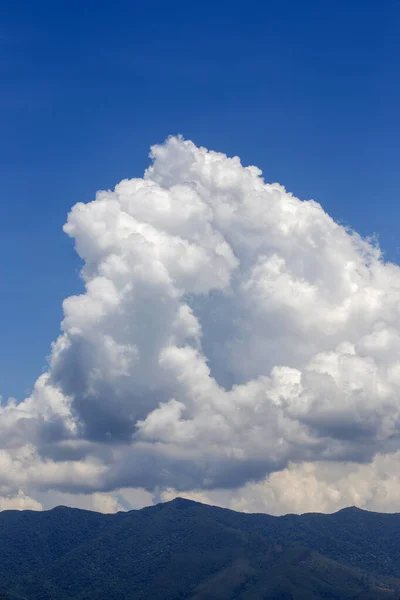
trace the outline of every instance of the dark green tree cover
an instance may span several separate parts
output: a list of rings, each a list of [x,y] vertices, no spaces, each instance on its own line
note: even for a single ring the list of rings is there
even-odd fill
[[[177,500],[138,511],[108,515],[62,507],[47,512],[7,511],[0,513],[0,600],[259,600],[378,600],[382,599],[399,600],[400,594],[400,514],[391,515],[366,512],[352,507],[331,515],[314,514],[277,516],[242,514],[181,499]]]

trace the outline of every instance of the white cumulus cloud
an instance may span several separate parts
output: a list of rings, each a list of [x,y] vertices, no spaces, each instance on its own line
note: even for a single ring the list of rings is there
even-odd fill
[[[257,167],[242,167],[240,160],[196,146],[178,136],[151,150],[152,163],[142,178],[121,181],[113,190],[98,192],[94,201],[74,205],[64,228],[85,264],[82,270],[85,293],[65,299],[61,334],[52,347],[48,372],[40,376],[30,397],[19,403],[13,400],[0,406],[0,492],[5,498],[39,494],[77,494],[86,504],[110,512],[122,506],[114,491],[136,489],[159,498],[183,492],[218,498],[226,505],[275,511],[308,509],[303,496],[314,488],[315,509],[328,510],[355,498],[360,505],[376,502],[383,511],[386,502],[361,481],[389,477],[387,471],[377,467],[383,459],[395,473],[400,441],[400,267],[384,262],[378,245],[337,224],[316,201],[300,201],[278,184],[266,184]],[[343,493],[352,472],[357,479],[358,496]],[[387,487],[387,509],[392,509],[395,486]]]

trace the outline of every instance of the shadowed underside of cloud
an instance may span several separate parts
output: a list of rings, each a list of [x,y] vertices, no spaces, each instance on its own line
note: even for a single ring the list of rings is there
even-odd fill
[[[152,164],[141,179],[122,180],[113,191],[99,191],[94,202],[74,205],[65,227],[84,263],[85,294],[65,299],[61,337],[53,344],[47,373],[40,376],[30,397],[19,403],[11,400],[0,408],[0,507],[51,504],[50,498],[84,498],[83,505],[112,510],[182,493],[245,510],[328,510],[349,503],[392,510],[400,487],[396,474],[400,460],[400,268],[383,262],[379,246],[334,222],[315,201],[299,201],[278,184],[265,184],[257,167],[243,167],[238,159],[209,151],[177,136],[151,149]]]

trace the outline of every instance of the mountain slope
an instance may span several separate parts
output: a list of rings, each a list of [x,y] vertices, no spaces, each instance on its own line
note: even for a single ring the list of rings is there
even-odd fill
[[[3,588],[10,584],[26,572],[35,571],[47,565],[84,542],[98,535],[110,525],[114,525],[117,515],[104,515],[89,511],[60,507],[45,512],[25,511],[0,511],[0,586]]]
[[[20,512],[0,512],[0,580],[5,600],[169,600],[183,598],[195,600],[219,599],[344,600],[371,600],[399,598],[400,580],[400,515],[383,515],[350,509],[331,515],[290,515],[283,517],[242,514],[181,499],[137,511],[105,515],[61,507],[44,513]]]

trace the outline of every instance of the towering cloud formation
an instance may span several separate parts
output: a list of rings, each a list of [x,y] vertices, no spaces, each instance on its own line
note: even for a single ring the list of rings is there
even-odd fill
[[[65,299],[62,333],[52,348],[48,372],[40,377],[31,396],[19,404],[11,401],[0,409],[0,491],[6,498],[35,498],[46,490],[69,493],[108,493],[125,488],[142,488],[160,496],[191,490],[235,499],[239,489],[261,494],[279,482],[323,480],[322,473],[334,473],[337,461],[347,461],[346,474],[358,463],[369,463],[376,474],[376,457],[399,450],[400,344],[400,268],[383,262],[378,246],[334,222],[315,201],[300,202],[278,184],[265,184],[257,167],[243,167],[238,159],[196,147],[192,142],[174,137],[151,149],[152,164],[142,179],[123,180],[113,191],[100,191],[93,202],[74,205],[65,227],[84,263],[85,294]],[[342,496],[337,483],[330,495],[338,505]],[[332,480],[343,481],[343,471]]]

